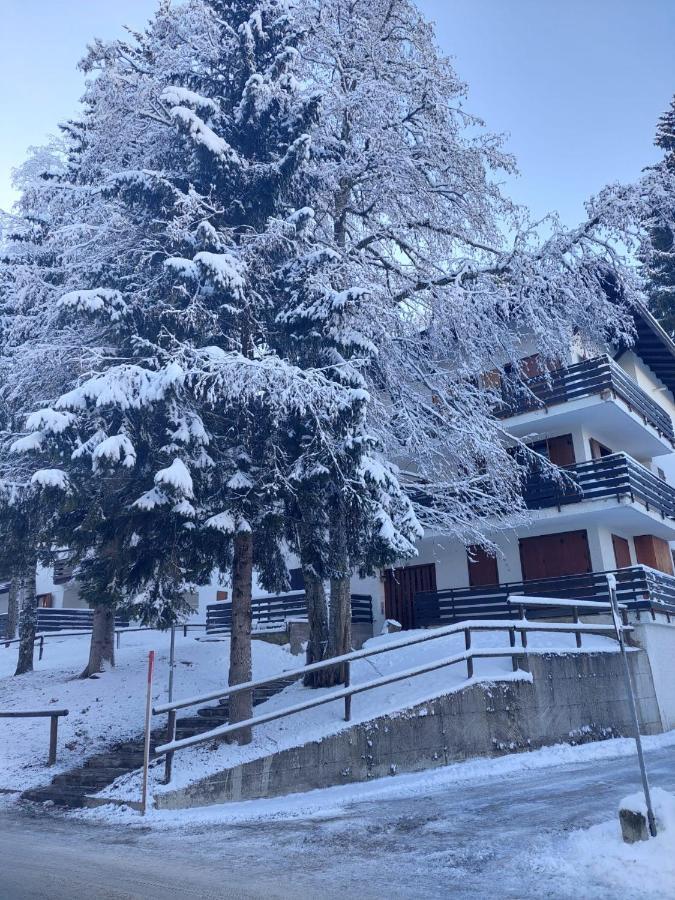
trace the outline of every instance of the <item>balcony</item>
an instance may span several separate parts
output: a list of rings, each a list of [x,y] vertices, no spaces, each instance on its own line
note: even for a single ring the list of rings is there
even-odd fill
[[[639,502],[649,511],[658,513],[662,518],[675,519],[675,489],[625,453],[617,453],[602,458],[561,468],[562,479],[556,479],[538,472],[532,473],[526,478],[523,488],[523,496],[528,509],[535,510],[563,506],[588,501],[613,498],[620,502],[627,497],[631,503]]]
[[[520,613],[506,602],[509,595],[520,594],[532,596],[582,600],[609,600],[607,572],[592,573],[501,584],[492,586],[459,588],[416,593],[414,601],[414,627],[421,627],[447,624],[470,619],[505,619],[517,617]],[[670,620],[675,614],[675,577],[641,565],[615,570],[618,601],[627,605],[633,618],[639,619],[646,612],[653,617],[658,612]],[[528,610],[528,617],[555,618],[556,611],[543,608],[536,612]]]
[[[571,424],[575,421],[588,422],[589,417],[582,414],[590,405],[595,407],[592,420],[595,428],[603,430],[611,447],[613,435],[621,436],[621,447],[636,455],[653,456],[672,451],[675,441],[675,430],[669,414],[658,404],[608,356],[600,356],[590,360],[528,379],[521,386],[502,381],[502,400],[496,412],[501,419],[524,417],[524,421],[509,423],[508,429],[519,436],[532,429],[532,413],[556,417],[556,428]],[[581,416],[574,417],[576,410],[582,411]]]
[[[304,590],[283,595],[272,595],[260,598],[254,598],[252,602],[253,631],[281,630],[290,621],[307,620],[308,612]],[[232,622],[232,602],[220,602],[215,604],[209,604],[206,609],[206,631],[210,634],[230,631]],[[358,594],[351,594],[351,619],[353,624],[371,625],[373,620],[372,613],[372,599],[370,595]]]

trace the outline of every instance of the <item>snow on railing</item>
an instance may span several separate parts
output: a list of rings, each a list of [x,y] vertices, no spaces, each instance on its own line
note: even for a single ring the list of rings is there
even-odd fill
[[[173,752],[206,742],[338,700],[344,700],[344,717],[347,722],[351,719],[351,697],[360,693],[460,663],[466,663],[468,680],[473,677],[475,658],[512,658],[514,671],[518,670],[518,658],[527,656],[527,632],[552,632],[576,634],[579,647],[582,634],[618,634],[615,624],[598,624],[530,621],[522,617],[518,620],[502,621],[467,621],[404,637],[381,646],[367,647],[323,661],[279,673],[275,676],[234,685],[208,693],[184,698],[155,706],[152,711],[154,715],[168,713],[167,742],[155,748],[156,755],[166,754],[166,783],[170,782]],[[176,710],[215,700],[219,700],[269,685],[280,679],[299,679],[307,674],[336,667],[343,667],[344,688],[280,709],[257,715],[236,723],[219,726],[204,733],[176,740]],[[465,651],[412,668],[354,685],[350,684],[350,664],[355,661],[464,632]],[[495,648],[472,649],[472,631],[508,632],[510,645],[509,649]],[[545,600],[547,606],[569,609],[569,602],[548,598],[529,598],[514,597],[514,604],[520,607],[527,605],[532,600]],[[521,635],[521,648],[515,646],[517,632]],[[632,630],[625,623],[617,626],[622,631]],[[611,604],[601,604],[609,611]]]

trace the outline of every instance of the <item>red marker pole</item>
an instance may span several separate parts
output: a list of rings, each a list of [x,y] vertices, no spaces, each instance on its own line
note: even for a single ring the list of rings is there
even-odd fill
[[[150,751],[152,686],[154,667],[155,651],[151,650],[148,654],[147,694],[146,701],[145,728],[144,756],[143,761],[143,779],[141,805],[141,815],[145,815],[147,804],[148,775]]]

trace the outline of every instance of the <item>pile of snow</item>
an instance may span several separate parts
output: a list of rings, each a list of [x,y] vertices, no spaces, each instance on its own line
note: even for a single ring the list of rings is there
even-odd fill
[[[657,825],[657,837],[631,844],[624,843],[618,817],[586,829],[573,832],[556,852],[543,857],[534,864],[538,873],[550,873],[557,878],[574,880],[588,884],[597,885],[615,893],[616,897],[644,897],[665,898],[675,896],[675,797],[662,789],[653,787],[651,794]],[[641,792],[624,799],[619,805],[619,809],[628,805],[646,813],[645,796]]]
[[[56,773],[76,768],[87,758],[120,741],[139,736],[143,732],[148,650],[156,650],[153,702],[159,703],[167,700],[169,633],[146,630],[122,635],[120,648],[116,653],[116,667],[96,678],[81,680],[78,676],[88,661],[89,635],[65,638],[50,636],[46,639],[43,660],[35,662],[36,672],[13,678],[17,660],[17,646],[6,647],[0,643],[0,711],[67,708],[70,715],[59,720],[58,754],[56,767],[47,768],[50,719],[0,719],[0,788],[21,790],[49,782]],[[198,641],[194,629],[185,638],[179,629],[176,638],[175,696],[213,691],[227,683],[229,656],[229,639],[217,641]],[[253,647],[254,677],[265,678],[297,665],[297,659],[284,648],[255,641]]]
[[[337,700],[254,728],[253,741],[244,747],[220,742],[215,748],[212,743],[180,750],[174,758],[172,783],[167,787],[159,783],[164,773],[157,770],[152,774],[152,792],[157,793],[174,790],[235,765],[310,741],[322,739],[356,723],[365,722],[386,714],[395,714],[439,696],[459,690],[472,683],[531,680],[530,674],[522,671],[513,672],[511,658],[475,659],[473,681],[467,681],[466,664],[460,663],[355,695],[352,700],[350,725],[344,722],[344,701]],[[357,661],[351,666],[351,684],[356,685],[387,675],[405,671],[436,659],[441,659],[464,652],[464,634],[459,633]],[[282,709],[336,690],[332,688],[311,691],[298,682],[256,708],[256,715]],[[528,638],[528,651],[545,653],[577,652],[573,634],[533,633]],[[120,780],[103,792],[104,796],[122,799],[137,798],[140,785],[140,773],[135,773]],[[472,634],[473,648],[508,648],[508,633],[479,632]],[[584,635],[584,650],[617,651],[617,643],[606,638]],[[383,647],[401,640],[401,634],[385,634],[366,642],[366,647]],[[175,697],[186,696],[180,689]],[[409,631],[408,636],[422,632]]]

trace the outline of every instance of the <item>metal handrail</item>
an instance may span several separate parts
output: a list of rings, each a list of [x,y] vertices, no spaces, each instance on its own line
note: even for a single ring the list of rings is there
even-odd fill
[[[475,622],[454,624],[397,640],[386,645],[362,649],[290,670],[284,670],[274,676],[241,683],[212,692],[154,706],[152,711],[155,715],[227,697],[250,690],[269,685],[281,679],[299,678],[307,674],[338,666],[375,655],[433,640],[463,631],[470,626],[475,630],[490,630],[489,623]]]
[[[572,623],[558,623],[532,622],[522,619],[508,622],[468,621],[401,639],[382,646],[366,648],[296,669],[279,673],[274,677],[254,680],[205,694],[157,705],[152,710],[153,714],[169,713],[167,742],[155,748],[156,755],[166,754],[168,774],[171,769],[171,762],[174,751],[207,742],[213,739],[341,699],[345,700],[345,721],[351,719],[351,696],[359,693],[461,662],[467,662],[467,678],[473,677],[473,662],[475,658],[492,658],[511,657],[516,671],[518,658],[527,654],[527,631],[574,633],[579,647],[582,634],[616,633],[615,625],[590,625],[576,621]],[[344,665],[344,688],[282,709],[223,726],[176,741],[176,710],[212,700],[220,699],[268,685],[282,678],[300,677],[308,673]],[[350,685],[350,663],[354,661],[456,634],[461,632],[465,635],[465,652],[438,660],[410,669],[357,685]],[[508,632],[511,646],[508,650],[486,648],[477,650],[471,648],[471,631],[493,631]],[[515,649],[515,634],[521,633],[522,648]],[[555,598],[548,601],[548,606],[556,607]],[[629,626],[623,624],[622,629],[631,630]]]
[[[220,726],[207,732],[194,736],[168,742],[155,748],[155,753],[159,755],[203,743],[228,734],[240,731],[244,728],[262,724],[341,699],[348,700],[355,694],[360,693],[464,661],[471,661],[477,657],[487,657],[491,658],[523,656],[525,652],[521,648],[500,650],[494,649],[471,650],[386,676],[358,685],[351,685],[336,691],[316,697],[298,704],[250,718],[241,722]]]

